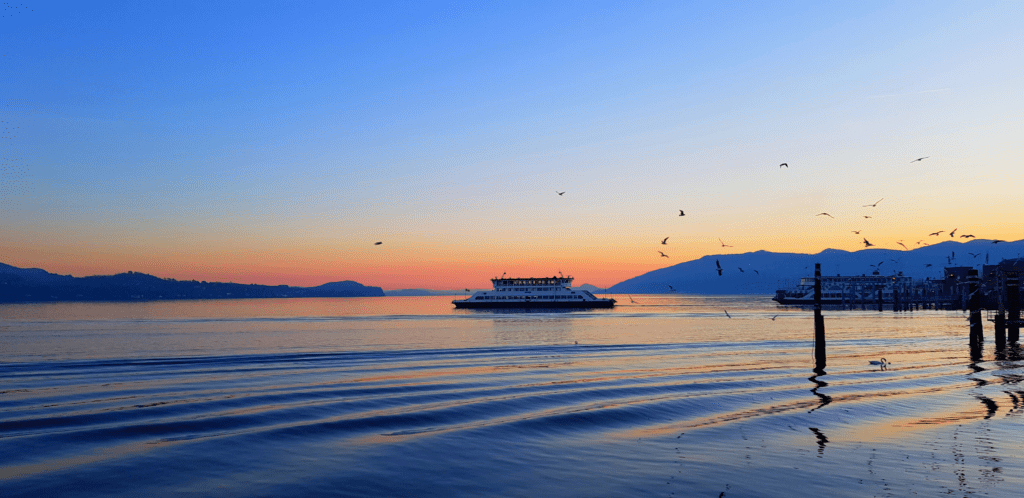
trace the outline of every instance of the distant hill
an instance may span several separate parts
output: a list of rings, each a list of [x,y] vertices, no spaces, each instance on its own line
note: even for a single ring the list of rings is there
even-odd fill
[[[351,281],[334,282],[315,287],[267,286],[263,285],[165,279],[142,273],[130,272],[106,276],[75,277],[52,274],[40,269],[23,269],[0,263],[0,302],[77,301],[121,301],[187,299],[281,298],[302,297],[356,297],[385,296],[381,287],[370,287]]]
[[[573,288],[579,290],[585,290],[592,293],[605,293],[609,290],[593,286],[593,285],[585,283]]]
[[[1024,241],[994,243],[990,240],[973,240],[968,242],[948,241],[907,251],[871,248],[853,252],[831,249],[814,254],[780,253],[761,251],[741,254],[711,255],[647,273],[621,282],[609,288],[608,293],[623,294],[670,293],[669,284],[679,293],[704,294],[774,294],[776,290],[795,286],[801,277],[813,277],[814,263],[821,263],[823,275],[854,275],[871,274],[877,266],[881,274],[890,275],[900,272],[915,279],[942,279],[945,266],[973,266],[979,268],[985,264],[996,264],[1005,259],[1018,258],[1024,251]],[[720,277],[717,272],[716,259],[724,270]]]
[[[401,289],[397,290],[385,290],[384,293],[387,296],[451,296],[464,295],[469,294],[464,290],[443,290],[421,289]]]

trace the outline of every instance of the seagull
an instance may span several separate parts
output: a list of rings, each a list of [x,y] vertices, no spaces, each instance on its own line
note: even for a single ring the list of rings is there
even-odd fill
[[[374,245],[382,245],[382,241],[377,241],[379,242],[375,242]]]
[[[718,260],[716,258],[716,263],[718,275],[721,276],[722,276],[723,269],[722,268]]]
[[[753,269],[754,272],[758,275],[759,275],[759,271],[755,269]]]
[[[915,162],[919,162],[930,157],[931,156],[925,156],[911,161],[911,163]]]
[[[931,264],[926,264],[923,266],[927,267],[931,267],[933,265]]]
[[[975,238],[975,236],[971,234],[964,234],[966,235],[961,235],[960,238],[964,238],[967,239],[971,238]]]
[[[824,215],[834,219],[834,217],[828,213],[827,212],[823,212],[818,214],[815,216],[820,216]]]
[[[853,230],[852,233],[857,234],[861,234],[859,233],[863,230]]]
[[[864,237],[863,241],[865,245],[865,247],[870,247],[875,245],[873,244],[872,244],[865,238]]]
[[[679,216],[685,216],[685,214],[683,210],[679,210],[680,212]]]
[[[667,241],[669,237],[665,237],[661,242],[662,245],[667,245]]]
[[[775,321],[776,319],[779,315],[776,315],[770,318],[772,319],[770,320]]]
[[[910,250],[901,242],[897,242],[898,245],[902,246],[905,250]]]
[[[566,192],[564,191],[560,192],[556,191],[556,193],[560,196],[561,196]]]
[[[668,256],[662,252],[660,251],[658,251],[661,256],[662,257],[669,258],[669,256]]]
[[[719,237],[720,244],[721,242],[722,247],[733,247],[732,245],[728,245],[724,244],[724,243]]]
[[[667,284],[671,292],[675,292],[676,290],[672,285],[668,284]]]
[[[945,232],[943,231],[936,231],[938,232],[930,233],[929,236],[937,236]]]
[[[969,252],[968,254],[975,258],[976,258],[982,254],[980,253],[973,253]]]
[[[996,239],[992,241],[992,244],[996,244],[1001,242],[1005,242],[1007,241]]]
[[[951,238],[953,238],[955,233],[956,232],[958,228],[956,228],[949,234]]]
[[[780,167],[780,170],[783,166],[784,167],[788,168],[788,163],[781,163],[779,167]]]
[[[741,272],[745,272],[743,268],[742,267],[738,267],[739,271]]]
[[[862,216],[866,219],[873,218],[870,216],[864,215],[866,216]]]
[[[628,296],[630,300],[631,303],[633,304],[637,304],[633,299],[631,296]]]
[[[728,312],[727,310],[723,310],[728,318],[731,318],[731,316]]]
[[[872,204],[862,206],[864,207],[876,207],[878,203],[885,199],[883,198],[881,199]]]

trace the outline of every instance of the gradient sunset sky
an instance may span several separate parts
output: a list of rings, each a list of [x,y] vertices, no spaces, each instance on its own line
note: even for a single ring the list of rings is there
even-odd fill
[[[1022,239],[1024,208],[1019,196],[1024,170],[1024,2],[531,2],[328,2],[28,2],[22,11],[0,18],[0,106],[5,130],[0,178],[0,262],[79,276],[139,271],[162,277],[269,284],[314,285],[347,279],[387,289],[489,287],[492,275],[549,276],[560,271],[602,288],[649,271],[707,255],[761,250],[812,253],[828,248],[858,250],[865,236],[878,247],[898,249],[942,230],[1008,240]]]

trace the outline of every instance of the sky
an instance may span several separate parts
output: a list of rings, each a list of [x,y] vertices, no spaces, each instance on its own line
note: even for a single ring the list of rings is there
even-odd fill
[[[561,272],[600,287],[705,255],[765,251],[814,253],[827,248],[859,250],[865,237],[878,248],[912,247],[939,229],[991,239],[1019,240],[1024,232],[1024,203],[1020,203],[1024,110],[1024,3],[1018,2],[461,2],[25,2],[0,12],[0,123],[4,128],[0,174],[0,262],[78,276],[138,271],[168,278],[307,286],[346,279],[385,288],[487,288],[493,276],[549,276]]]

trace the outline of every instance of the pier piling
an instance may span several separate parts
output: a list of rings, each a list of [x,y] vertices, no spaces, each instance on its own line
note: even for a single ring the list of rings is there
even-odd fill
[[[967,305],[969,309],[970,335],[971,344],[983,342],[983,331],[980,307],[981,303],[978,270],[974,269],[970,269],[967,274],[968,284]]]
[[[814,353],[816,369],[823,371],[826,365],[826,347],[824,323],[821,308],[822,295],[821,282],[821,270],[820,263],[815,263],[815,270],[814,299]]]
[[[1020,320],[1020,304],[1019,281],[1018,277],[1014,276],[1008,276],[1006,280],[1007,301],[1008,315],[1006,324],[1008,329],[1008,341],[1012,344],[1018,343],[1019,338]]]

